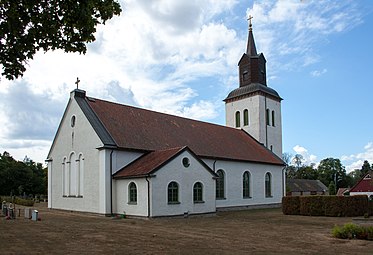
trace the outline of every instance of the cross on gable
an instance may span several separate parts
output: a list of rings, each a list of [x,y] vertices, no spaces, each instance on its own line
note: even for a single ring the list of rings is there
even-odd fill
[[[79,83],[80,81],[78,77],[77,78],[77,79],[75,83],[77,87],[78,90]]]

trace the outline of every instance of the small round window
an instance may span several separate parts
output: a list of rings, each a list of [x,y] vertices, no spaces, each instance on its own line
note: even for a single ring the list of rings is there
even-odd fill
[[[74,114],[71,118],[71,127],[74,127],[75,126],[76,118]]]
[[[184,167],[189,167],[190,166],[190,162],[189,158],[185,157],[182,159],[182,163]]]

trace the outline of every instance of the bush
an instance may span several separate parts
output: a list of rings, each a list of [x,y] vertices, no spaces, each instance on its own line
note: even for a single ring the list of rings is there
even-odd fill
[[[299,215],[300,213],[300,201],[299,196],[296,196],[292,197],[283,197],[282,200],[282,210],[283,214],[288,215]]]
[[[0,202],[5,201],[9,203],[13,203],[18,205],[29,206],[33,206],[34,204],[34,200],[32,199],[24,199],[17,197],[1,197],[1,198]]]
[[[300,215],[317,216],[324,216],[325,214],[324,203],[323,196],[303,196],[305,197],[300,197]]]
[[[282,201],[282,209],[284,214],[296,215],[319,216],[345,217],[349,217],[362,216],[369,212],[373,213],[373,202],[368,204],[367,196],[363,195],[364,196],[351,196],[347,197],[329,196],[311,196],[289,197],[284,197]]]
[[[352,223],[348,223],[343,226],[336,226],[332,229],[332,233],[333,237],[339,238],[342,239],[354,239],[373,240],[373,226],[360,226]]]

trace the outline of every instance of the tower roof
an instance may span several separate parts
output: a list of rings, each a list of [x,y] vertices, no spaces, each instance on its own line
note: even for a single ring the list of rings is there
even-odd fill
[[[248,38],[246,54],[249,56],[257,56],[257,52],[256,48],[253,34],[252,29],[252,25],[251,21],[252,17],[250,14],[248,21],[249,19],[249,29]]]

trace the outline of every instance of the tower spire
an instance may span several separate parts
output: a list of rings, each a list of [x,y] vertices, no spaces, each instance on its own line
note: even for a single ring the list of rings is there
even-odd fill
[[[257,56],[257,53],[254,39],[252,31],[252,22],[253,16],[249,15],[248,19],[247,19],[249,22],[249,29],[248,38],[246,54],[249,56]]]

